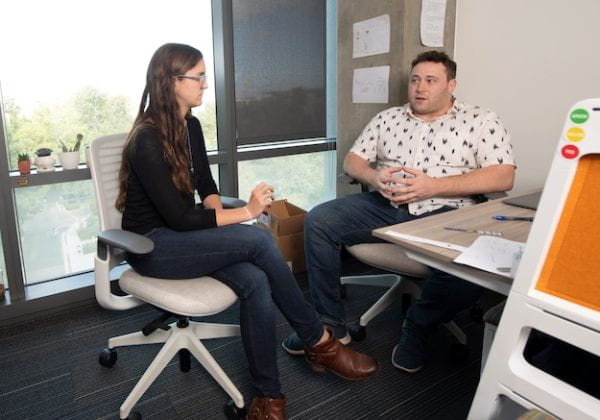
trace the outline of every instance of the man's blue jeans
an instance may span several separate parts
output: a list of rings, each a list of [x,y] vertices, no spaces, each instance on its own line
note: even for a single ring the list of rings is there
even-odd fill
[[[372,242],[383,242],[370,233],[374,229],[420,218],[447,211],[453,208],[447,207],[419,216],[410,215],[406,205],[395,208],[377,192],[369,192],[350,195],[321,204],[310,211],[306,217],[304,230],[305,238],[305,249],[310,291],[313,302],[323,321],[336,326],[345,325],[345,316],[341,293],[340,275],[341,269],[341,252],[343,246]],[[426,280],[421,296],[409,309],[406,317],[418,325],[427,328],[448,322],[460,311],[473,304],[481,295],[483,291],[481,287],[438,270],[432,269],[430,275]]]
[[[128,255],[127,260],[134,269],[142,275],[160,278],[183,279],[209,275],[223,282],[236,293],[240,301],[240,321],[241,335],[256,393],[260,396],[278,397],[281,393],[277,364],[277,339],[275,331],[275,315],[274,302],[305,344],[312,346],[317,343],[323,332],[323,325],[313,307],[305,299],[293,275],[268,231],[252,226],[236,224],[215,228],[182,232],[164,228],[155,229],[145,235],[154,241],[155,248],[149,255]]]

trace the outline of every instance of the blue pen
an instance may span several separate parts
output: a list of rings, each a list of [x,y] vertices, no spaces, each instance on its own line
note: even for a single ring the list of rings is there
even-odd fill
[[[497,220],[516,221],[528,221],[532,222],[534,219],[533,215],[528,217],[512,216],[507,216],[500,215],[496,216],[492,216],[492,218]]]

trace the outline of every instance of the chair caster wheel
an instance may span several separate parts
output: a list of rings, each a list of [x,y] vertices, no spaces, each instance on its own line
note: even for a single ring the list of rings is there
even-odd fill
[[[450,353],[450,357],[452,361],[456,363],[461,364],[467,361],[469,357],[469,349],[467,345],[463,344],[457,342],[453,344]]]
[[[129,415],[125,420],[141,420],[142,418],[141,413],[137,411],[131,411]]]
[[[348,331],[353,341],[363,341],[366,337],[366,327],[362,326],[359,324],[354,324],[349,326],[348,327]]]
[[[113,367],[117,360],[117,354],[116,350],[115,350],[107,347],[103,348],[99,355],[99,362],[102,366],[110,368]]]
[[[231,400],[224,405],[224,414],[228,420],[232,420],[245,419],[246,417],[246,411],[245,407],[241,408],[236,406],[233,400]]]
[[[185,349],[180,349],[179,352],[180,370],[183,372],[189,372],[191,368],[191,355],[189,350]]]
[[[412,297],[409,293],[404,293],[401,298],[401,312],[403,315],[405,317],[408,310],[412,303]]]
[[[478,304],[477,304],[470,308],[470,316],[474,321],[481,322],[483,321],[484,312],[482,307]]]

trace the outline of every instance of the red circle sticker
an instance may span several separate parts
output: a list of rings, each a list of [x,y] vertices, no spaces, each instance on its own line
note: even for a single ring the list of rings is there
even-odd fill
[[[579,154],[579,150],[577,146],[569,144],[570,145],[566,145],[561,149],[561,153],[565,158],[569,159],[573,159],[576,158]]]

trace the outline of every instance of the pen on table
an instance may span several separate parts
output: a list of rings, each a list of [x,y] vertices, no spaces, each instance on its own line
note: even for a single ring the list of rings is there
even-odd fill
[[[461,232],[474,233],[486,235],[497,236],[503,236],[502,232],[490,231],[476,229],[472,229],[453,227],[444,227],[445,230],[457,231]]]
[[[510,216],[498,215],[496,216],[492,216],[492,219],[498,220],[515,221],[531,221],[531,223],[534,219],[534,217],[532,216],[523,217],[519,216]]]

